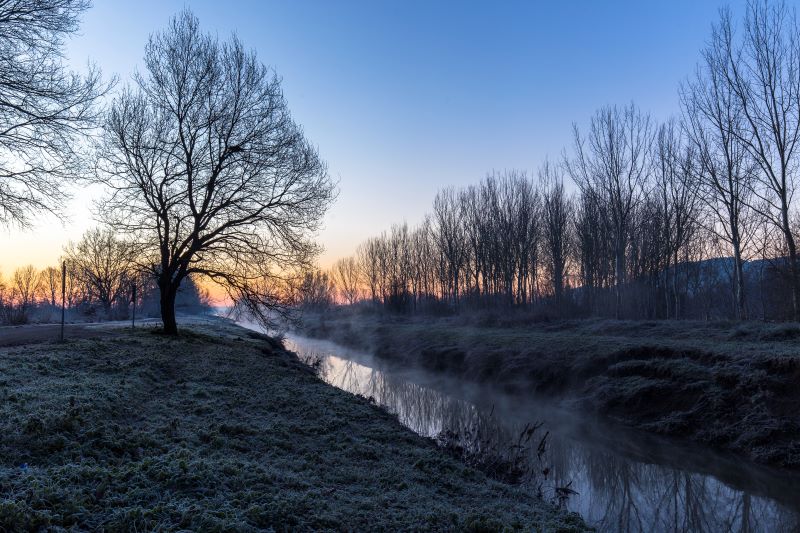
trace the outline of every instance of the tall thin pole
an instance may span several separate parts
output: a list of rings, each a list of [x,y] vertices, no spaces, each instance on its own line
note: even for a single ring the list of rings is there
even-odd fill
[[[62,288],[61,317],[60,340],[62,343],[64,340],[65,314],[65,305],[66,283],[66,261],[62,261]]]
[[[133,283],[132,290],[132,302],[133,306],[132,313],[132,329],[136,328],[135,327],[136,308],[137,300],[137,287],[136,283]]]

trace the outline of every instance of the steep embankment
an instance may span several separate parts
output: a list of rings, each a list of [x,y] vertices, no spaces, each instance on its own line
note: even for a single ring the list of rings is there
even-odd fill
[[[83,530],[255,530],[273,527],[278,530],[406,530],[410,529],[463,530],[502,527],[583,530],[582,521],[463,465],[367,401],[326,385],[278,344],[236,327],[197,327],[175,339],[144,331],[115,333],[102,338],[0,349],[0,530],[19,531],[68,528]]]
[[[467,318],[409,319],[342,313],[335,315],[307,317],[303,332],[371,351],[387,359],[449,373],[467,379],[554,398],[578,408],[607,415],[630,426],[665,435],[676,436],[747,455],[755,461],[791,468],[800,468],[800,327],[791,325],[682,322],[566,321],[540,324]]]

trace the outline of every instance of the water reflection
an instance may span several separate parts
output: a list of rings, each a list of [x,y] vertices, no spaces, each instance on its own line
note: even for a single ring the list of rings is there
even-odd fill
[[[355,352],[329,342],[293,337],[287,341],[288,347],[309,363],[317,363],[321,378],[340,388],[370,398],[397,415],[401,422],[419,434],[432,437],[446,429],[461,434],[470,430],[508,444],[513,443],[528,422],[542,421],[551,433],[544,462],[550,468],[544,488],[552,495],[556,487],[570,485],[577,493],[565,503],[601,531],[694,531],[765,532],[800,531],[800,478],[742,462],[733,457],[624,430],[602,422],[581,420],[566,412],[526,397],[514,397],[427,373],[388,370],[367,354]],[[534,446],[531,450],[531,461],[541,468]]]

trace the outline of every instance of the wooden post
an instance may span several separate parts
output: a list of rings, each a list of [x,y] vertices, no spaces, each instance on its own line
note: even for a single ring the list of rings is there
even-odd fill
[[[133,304],[132,313],[132,329],[135,329],[136,306],[137,302],[137,288],[136,283],[133,283],[132,290],[132,306]]]
[[[66,283],[66,261],[62,261],[62,294],[61,317],[60,340],[62,343],[64,340],[65,316],[65,305]]]

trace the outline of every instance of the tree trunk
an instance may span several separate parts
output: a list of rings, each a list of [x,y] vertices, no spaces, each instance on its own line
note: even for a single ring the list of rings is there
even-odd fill
[[[616,252],[615,265],[615,318],[619,321],[622,317],[622,292],[625,281],[625,272],[624,247],[620,251],[620,246],[618,243]]]
[[[798,265],[797,251],[794,237],[792,233],[788,215],[788,208],[782,209],[783,228],[789,256],[790,272],[792,285],[793,305],[793,321],[800,321],[800,269]]]
[[[781,203],[781,229],[783,233],[789,256],[789,262],[792,290],[793,320],[796,322],[800,321],[800,275],[798,262],[796,245],[789,217],[789,207],[790,197],[787,196],[787,174],[788,160],[781,168],[781,182],[782,186],[779,191]]]
[[[159,284],[160,294],[160,307],[162,320],[165,334],[172,335],[177,335],[178,331],[175,313],[175,302],[178,289],[174,289],[171,283],[165,284]]]
[[[560,310],[561,306],[564,282],[564,277],[562,263],[559,258],[555,263],[556,265],[554,269],[555,273],[554,278],[554,292],[556,308]]]
[[[668,319],[672,318],[671,305],[672,294],[670,292],[670,285],[671,273],[672,275],[672,288],[674,291],[674,274],[676,270],[674,267],[672,271],[670,271],[671,261],[671,255],[668,251],[666,254],[666,261],[663,273],[664,277],[663,284],[665,311],[665,317]],[[659,298],[657,291],[658,287],[656,283],[655,300]],[[657,313],[657,305],[653,305]],[[660,281],[657,273],[657,282]]]
[[[674,317],[677,321],[680,317],[680,304],[679,281],[679,274],[678,267],[679,261],[678,250],[676,249],[674,257],[672,277],[673,284],[674,310]],[[669,306],[667,310],[669,316]]]
[[[734,267],[735,287],[734,292],[735,300],[736,320],[746,320],[747,316],[746,310],[745,291],[745,283],[743,271],[743,264],[740,247],[738,241],[734,243],[734,259],[735,263]]]

